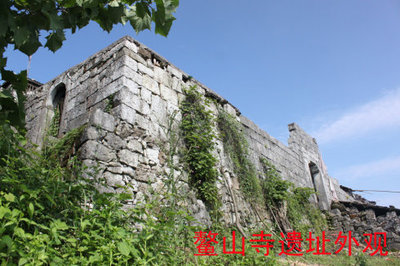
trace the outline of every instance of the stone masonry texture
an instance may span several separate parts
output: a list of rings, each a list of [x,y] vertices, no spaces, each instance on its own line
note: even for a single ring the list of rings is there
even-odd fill
[[[215,116],[219,107],[235,117],[243,126],[245,136],[249,144],[251,160],[260,172],[262,168],[258,158],[266,158],[275,166],[283,178],[292,182],[297,186],[315,188],[319,195],[313,199],[322,210],[329,210],[332,202],[351,202],[355,200],[351,195],[342,190],[337,180],[328,175],[316,141],[294,123],[289,125],[290,137],[287,146],[271,136],[241,114],[239,110],[216,93],[171,64],[164,58],[130,37],[126,36],[43,85],[30,88],[27,93],[26,116],[28,135],[33,143],[42,146],[56,109],[55,97],[60,89],[65,89],[65,97],[62,110],[59,131],[59,137],[78,126],[87,125],[81,139],[79,154],[85,165],[97,168],[96,173],[103,182],[99,186],[99,190],[118,193],[126,186],[134,198],[128,205],[135,205],[144,201],[145,196],[164,191],[167,178],[173,173],[194,217],[202,224],[210,224],[210,217],[203,202],[199,200],[187,181],[188,177],[178,152],[172,161],[177,168],[172,172],[167,163],[170,142],[168,134],[170,128],[177,129],[180,119],[179,103],[184,99],[183,89],[195,85],[198,91],[208,97],[215,99],[209,108]],[[269,218],[266,210],[255,210],[242,194],[231,164],[224,152],[222,142],[217,139],[217,148],[214,154],[218,160],[217,167],[220,175],[217,184],[222,202],[223,219],[228,224],[235,224],[237,218],[234,208],[235,201],[241,225],[250,228]],[[178,147],[184,144],[178,140]]]

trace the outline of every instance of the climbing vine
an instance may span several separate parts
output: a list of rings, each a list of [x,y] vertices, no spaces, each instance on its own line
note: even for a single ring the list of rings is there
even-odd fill
[[[59,132],[60,123],[61,115],[59,109],[60,108],[55,108],[54,111],[54,115],[50,123],[50,125],[48,131],[48,135],[53,137],[57,137]]]
[[[286,202],[287,211],[285,220],[291,225],[292,229],[305,234],[311,230],[316,232],[320,232],[328,227],[327,222],[321,211],[309,201],[310,196],[316,192],[312,188],[295,187],[294,183],[289,181],[283,180],[276,168],[271,162],[264,158],[259,158],[263,168],[262,189],[265,202],[273,213],[280,209]],[[282,223],[282,221],[274,221],[277,223]]]
[[[114,107],[115,103],[114,96],[115,98],[115,93],[110,95],[105,99],[105,105],[104,112],[109,113],[111,113],[112,108]]]
[[[244,137],[242,125],[231,115],[224,110],[220,109],[218,114],[217,123],[221,138],[223,142],[224,150],[231,160],[233,164],[233,169],[240,183],[241,190],[247,198],[255,200],[262,201],[262,193],[260,183],[254,165],[249,159],[248,144],[246,138]]]
[[[287,215],[290,222],[293,228],[300,232],[305,233],[314,230],[314,232],[319,233],[328,228],[328,224],[326,219],[319,208],[318,208],[309,202],[310,196],[316,192],[311,188],[306,188],[298,187],[293,189],[293,191],[288,199],[288,206]]]
[[[261,185],[265,202],[266,204],[273,205],[277,205],[283,201],[288,199],[289,192],[288,190],[291,185],[291,182],[282,179],[275,166],[265,158],[259,158],[262,165],[264,178],[263,176],[262,180]]]
[[[211,112],[206,108],[211,102],[206,99],[197,91],[195,85],[189,88],[184,90],[186,97],[181,104],[180,108],[182,115],[182,121],[180,127],[186,148],[184,159],[187,165],[190,176],[189,182],[197,191],[198,197],[205,202],[207,208],[211,210],[211,213],[214,218],[218,217],[218,210],[221,205],[216,184],[218,173],[215,167],[217,161],[212,153],[215,148],[214,138],[216,137],[214,131],[214,119]]]
[[[73,129],[67,133],[60,139],[54,142],[49,142],[44,148],[43,154],[45,158],[49,159],[49,161],[55,161],[59,160],[60,166],[66,166],[70,158],[74,156],[77,150],[77,146],[79,145],[80,138],[82,134],[86,127],[84,124],[83,126]]]

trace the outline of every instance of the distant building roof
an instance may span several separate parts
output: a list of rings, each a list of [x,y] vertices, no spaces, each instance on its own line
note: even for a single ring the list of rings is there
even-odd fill
[[[28,78],[28,89],[32,89],[42,86],[43,84],[33,79]],[[3,88],[7,88],[9,85],[9,81],[8,83],[7,81],[3,83],[0,87]]]

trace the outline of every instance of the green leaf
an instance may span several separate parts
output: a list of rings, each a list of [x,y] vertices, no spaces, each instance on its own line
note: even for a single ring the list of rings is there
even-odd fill
[[[63,30],[64,26],[63,28],[62,18],[56,13],[59,12],[55,9],[50,9],[52,10],[46,9],[42,9],[42,13],[45,14],[48,19],[50,28],[52,30]]]
[[[139,2],[134,6],[133,6],[131,10],[127,12],[127,16],[132,26],[135,30],[137,33],[146,29],[151,29],[151,14],[147,7],[143,3]]]
[[[84,231],[86,227],[86,226],[90,224],[90,221],[88,220],[83,220],[81,223],[81,230]]]
[[[59,230],[65,230],[69,228],[67,224],[66,223],[59,220],[56,220],[52,222],[51,227],[52,229]]]
[[[34,205],[31,203],[29,203],[28,210],[29,217],[32,218],[34,213]]]
[[[28,1],[26,0],[15,0],[16,4],[23,6],[26,6],[28,3]]]
[[[155,22],[155,32],[163,36],[167,36],[169,32],[173,22],[176,19],[173,17],[173,13],[177,10],[176,9],[179,4],[179,0],[156,0],[155,3],[156,1],[157,10],[153,12],[152,20]]]
[[[130,252],[130,248],[128,244],[125,241],[123,242],[118,243],[118,249],[121,254],[125,256],[128,256]]]
[[[78,250],[79,252],[83,252],[89,249],[87,248],[89,247],[83,246],[79,247]]]
[[[18,27],[18,28],[14,33],[14,40],[16,47],[21,47],[27,40],[27,36],[31,35],[30,34],[30,32],[27,28],[23,27]]]
[[[38,35],[39,34],[35,33],[35,36],[30,35],[25,37],[26,39],[26,40],[21,46],[17,46],[16,44],[15,48],[19,50],[29,56],[35,53],[39,47],[43,46],[42,45],[39,41],[38,39]]]
[[[18,263],[18,265],[23,265],[29,262],[29,259],[25,257],[24,257],[20,258],[20,259]]]
[[[10,249],[12,247],[13,243],[13,241],[10,236],[6,235],[5,234],[2,238],[0,243],[3,244],[4,244]]]
[[[6,214],[11,212],[10,209],[2,206],[0,208],[0,219],[2,219],[5,215]]]
[[[62,45],[62,44],[65,39],[65,35],[63,30],[58,30],[56,31],[51,33],[46,37],[47,41],[45,45],[45,47],[47,47],[53,52],[57,51]]]
[[[4,195],[4,197],[6,200],[10,202],[14,202],[15,200],[15,196],[13,195],[14,194],[8,193]]]
[[[144,18],[146,14],[147,15],[150,15],[151,13],[148,7],[145,3],[141,2],[139,2],[135,4],[136,11],[136,15],[141,18]]]
[[[11,14],[10,9],[10,1],[0,1],[0,36],[5,36],[7,32],[10,23],[9,22],[9,18]]]
[[[101,255],[98,253],[97,253],[93,254],[93,255],[89,257],[89,263],[100,262],[102,259]]]
[[[25,238],[25,232],[22,228],[18,227],[14,228],[14,233],[15,235],[20,237],[21,238]]]
[[[4,68],[6,66],[7,62],[7,58],[3,57],[4,58],[0,58],[0,68]]]

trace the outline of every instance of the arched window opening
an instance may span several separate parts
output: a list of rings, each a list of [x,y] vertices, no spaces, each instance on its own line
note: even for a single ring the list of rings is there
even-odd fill
[[[52,136],[57,137],[59,136],[62,117],[64,106],[66,92],[66,88],[64,84],[59,84],[54,90],[52,94],[53,101],[52,99],[52,101],[54,113],[52,121],[49,130],[49,134]]]

